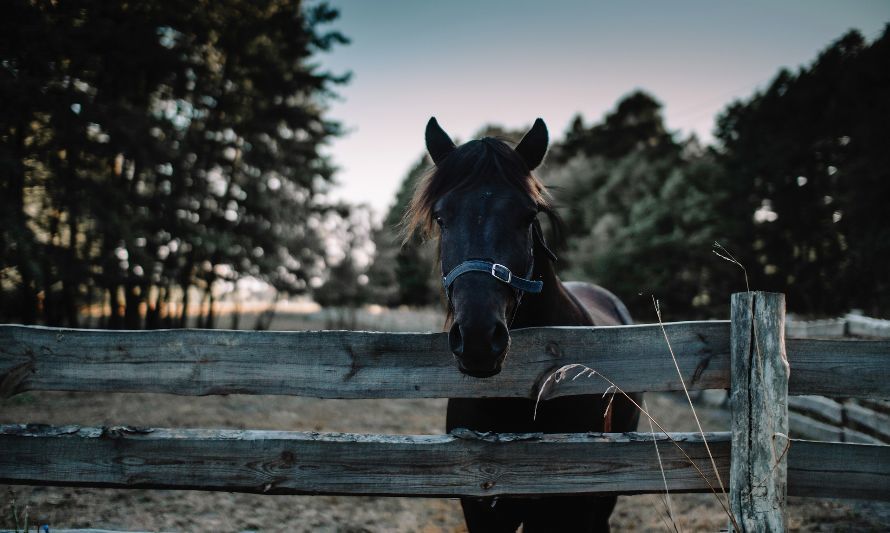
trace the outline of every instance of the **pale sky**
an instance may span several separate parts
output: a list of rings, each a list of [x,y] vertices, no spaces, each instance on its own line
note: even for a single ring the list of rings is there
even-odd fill
[[[391,204],[401,179],[424,150],[423,129],[433,114],[453,137],[466,140],[488,122],[511,128],[528,127],[539,115],[546,121],[553,139],[561,139],[573,116],[580,112],[588,123],[602,119],[622,95],[639,88],[649,92],[662,102],[668,127],[683,136],[693,133],[710,142],[716,114],[733,99],[747,97],[763,86],[783,67],[795,69],[814,60],[818,52],[850,29],[858,29],[871,41],[890,20],[890,0],[819,0],[722,2],[689,0],[604,2],[558,0],[460,1],[332,0],[342,15],[333,25],[353,41],[315,59],[335,73],[353,71],[352,82],[338,89],[341,99],[332,103],[328,117],[341,121],[349,134],[333,141],[327,151],[339,169],[334,198],[371,205],[380,217]]]

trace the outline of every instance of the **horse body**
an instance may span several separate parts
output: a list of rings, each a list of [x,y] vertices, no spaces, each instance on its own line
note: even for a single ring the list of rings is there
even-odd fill
[[[562,433],[601,432],[605,430],[605,411],[610,398],[598,394],[557,398],[541,402],[534,418],[535,401],[521,398],[469,399],[449,399],[446,426],[448,431],[459,428],[506,433]],[[465,498],[461,501],[469,531],[515,531],[522,522],[524,532],[545,531],[609,531],[608,520],[617,500],[616,496],[602,497],[581,495],[534,498]],[[546,276],[543,293],[524,297],[511,329],[540,326],[569,326],[618,325],[632,323],[624,304],[608,291],[596,285],[580,282],[560,282],[549,262],[540,262],[548,272],[536,272],[535,279]],[[611,408],[611,432],[636,431],[639,413],[625,398],[616,395]]]
[[[586,283],[561,283],[551,262],[556,259],[545,242],[536,215],[544,211],[556,226],[559,222],[542,185],[530,173],[544,158],[548,140],[546,128],[540,118],[514,150],[499,140],[487,138],[456,146],[433,118],[427,126],[427,146],[437,169],[418,187],[407,217],[410,231],[419,227],[438,234],[443,279],[450,306],[451,326],[448,342],[462,373],[480,379],[498,374],[508,355],[511,330],[524,327],[614,325],[630,323],[630,317],[621,301],[605,289]],[[624,398],[617,394],[606,417],[610,396],[580,395],[542,401],[535,416],[535,400],[520,398],[455,398],[448,401],[446,429],[465,428],[479,431],[560,433],[598,431],[635,431],[640,413]],[[515,531],[521,523],[525,531],[609,531],[608,519],[617,497],[571,495],[530,498],[463,498],[461,502],[470,532]]]

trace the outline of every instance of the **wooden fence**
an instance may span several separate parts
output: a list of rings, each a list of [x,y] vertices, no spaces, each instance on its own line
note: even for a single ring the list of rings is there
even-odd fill
[[[723,481],[728,479],[733,513],[741,530],[760,531],[766,523],[782,530],[786,495],[890,500],[890,446],[788,440],[788,394],[857,396],[877,400],[890,399],[890,341],[784,339],[784,296],[767,293],[733,294],[731,321],[683,322],[664,324],[688,390],[731,389],[732,431],[704,434],[482,434],[464,430],[445,435],[409,436],[258,431],[0,424],[0,483],[130,488],[194,489],[280,494],[343,494],[433,496],[476,496],[593,493],[653,493],[665,490],[653,442],[675,441],[677,445],[661,445],[661,463],[671,492],[706,492],[718,484],[705,449],[706,438]],[[537,398],[541,385],[561,366],[578,362],[596,370],[629,392],[681,390],[681,382],[659,325],[534,328],[514,331],[510,358],[502,374],[486,380],[467,379],[455,370],[444,334],[342,332],[154,331],[93,331],[0,325],[0,396],[30,391],[157,392],[183,395],[280,394],[327,398],[509,397]],[[544,397],[608,392],[609,383],[597,379],[566,380],[546,389]],[[684,454],[705,474],[699,475]]]
[[[848,394],[834,397],[808,395],[789,397],[789,421],[792,436],[829,441],[881,444],[890,444],[890,400],[850,398]],[[852,313],[840,318],[807,321],[789,320],[786,327],[787,337],[834,339],[853,338],[890,339],[890,320],[875,319]]]
[[[786,325],[788,337],[805,338],[839,338],[852,337],[884,339],[890,338],[890,320],[869,317],[856,313],[848,313],[845,317],[814,320],[793,320],[789,319]]]

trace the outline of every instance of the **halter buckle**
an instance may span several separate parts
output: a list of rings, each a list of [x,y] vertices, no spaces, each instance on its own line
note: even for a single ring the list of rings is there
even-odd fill
[[[512,280],[512,274],[508,267],[502,264],[494,263],[491,268],[490,272],[492,276],[501,281],[505,283],[510,284]],[[503,275],[498,275],[499,271]]]

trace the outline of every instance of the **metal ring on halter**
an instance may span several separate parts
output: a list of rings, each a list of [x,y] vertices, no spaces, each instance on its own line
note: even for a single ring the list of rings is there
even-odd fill
[[[512,278],[512,272],[507,267],[503,265],[498,263],[493,263],[491,269],[491,275],[496,278],[510,285]],[[506,279],[502,278],[503,277],[498,276],[497,272],[499,267],[506,272]]]

